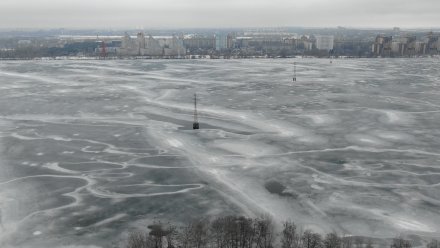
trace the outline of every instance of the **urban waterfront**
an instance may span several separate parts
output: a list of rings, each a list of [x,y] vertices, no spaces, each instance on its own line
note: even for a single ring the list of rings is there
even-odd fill
[[[440,56],[440,42],[438,30],[426,30],[422,29],[408,30],[396,27],[392,29],[362,29],[338,27],[321,29],[293,28],[254,28],[214,29],[139,30],[118,31],[104,30],[42,30],[36,33],[23,31],[9,32],[0,30],[0,59],[28,59],[65,57],[102,58],[198,58],[202,57],[215,58],[251,58],[255,57],[278,58],[291,58],[297,56],[320,57],[354,57],[358,58],[387,57],[427,57]]]
[[[88,245],[107,246],[117,244],[126,238],[129,231],[144,227],[155,219],[180,223],[192,218],[238,214],[253,217],[268,213],[277,223],[290,218],[303,228],[316,231],[384,238],[392,238],[400,234],[415,234],[427,240],[440,236],[440,172],[439,157],[440,85],[439,59],[365,59],[335,60],[330,64],[328,59],[190,60],[36,61],[4,61],[0,63],[0,152],[0,175],[0,247],[52,247],[58,245]],[[194,92],[198,95],[200,130],[192,130]],[[292,82],[294,60],[297,67],[297,82]]]

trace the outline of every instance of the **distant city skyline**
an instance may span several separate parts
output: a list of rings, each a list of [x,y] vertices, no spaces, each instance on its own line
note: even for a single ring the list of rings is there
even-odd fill
[[[438,28],[440,24],[440,1],[436,0],[405,1],[395,0],[331,0],[309,0],[305,1],[287,0],[224,0],[220,1],[194,0],[163,0],[159,1],[147,0],[127,0],[123,1],[105,0],[2,0],[0,4],[0,28],[225,28],[248,27],[282,27],[293,26],[316,27],[332,27],[339,26],[365,28],[388,28],[396,26],[404,28]]]

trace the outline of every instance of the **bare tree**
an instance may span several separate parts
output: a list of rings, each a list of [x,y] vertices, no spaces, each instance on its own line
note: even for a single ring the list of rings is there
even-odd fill
[[[352,248],[353,244],[353,238],[350,236],[345,236],[341,238],[341,244],[342,248]]]
[[[356,248],[363,248],[363,243],[364,241],[362,237],[358,236],[359,237],[355,237],[354,242],[354,244]]]
[[[228,216],[216,218],[212,222],[202,219],[190,222],[186,225],[182,226],[179,230],[172,224],[162,224],[160,221],[148,226],[149,233],[137,232],[131,233],[128,239],[125,248],[132,248],[214,248],[273,248],[276,235],[280,235],[281,246],[276,246],[284,248],[373,248],[372,239],[359,237],[353,237],[349,236],[341,237],[334,233],[327,234],[324,239],[320,234],[307,230],[302,233],[298,231],[298,228],[293,221],[285,221],[283,224],[283,229],[281,233],[275,233],[273,220],[268,216],[253,219],[240,216]],[[399,237],[392,240],[390,248],[412,248],[412,242]],[[427,244],[427,248],[440,248],[440,244],[437,240],[433,240]]]
[[[267,215],[259,219],[256,219],[254,223],[256,232],[256,236],[255,240],[257,248],[271,248],[273,247],[274,237],[274,226],[271,217]]]
[[[126,248],[148,248],[147,244],[147,242],[148,244],[146,235],[140,232],[135,232],[131,233],[128,239],[127,245]]]
[[[394,238],[392,244],[391,243],[391,248],[411,248],[412,246],[411,242],[402,238],[403,237],[396,237],[398,238]]]
[[[373,243],[371,239],[368,239],[367,243],[366,244],[366,248],[374,248]]]
[[[211,236],[211,242],[212,247],[217,248],[222,248],[226,247],[226,243],[227,243],[225,239],[226,233],[225,222],[227,221],[227,217],[223,217],[215,219],[212,223],[210,227],[211,233],[210,238]]]
[[[254,222],[251,218],[240,217],[235,221],[239,239],[239,246],[236,248],[252,248],[255,240],[255,236],[256,232],[254,224]]]
[[[202,248],[207,247],[207,246],[209,239],[208,235],[209,235],[208,229],[209,225],[209,222],[205,220],[197,220],[189,223],[188,225],[184,226],[178,238],[179,239],[179,243],[182,248]]]
[[[299,247],[300,238],[298,232],[297,233],[297,228],[293,221],[285,221],[283,225],[282,237],[281,238],[282,248],[295,248]]]
[[[324,244],[325,248],[341,248],[341,239],[335,232],[327,234],[325,240],[324,239]]]
[[[430,243],[427,244],[427,248],[440,248],[440,242],[436,240],[433,239]]]
[[[167,228],[166,229],[165,237],[167,242],[167,248],[173,248],[175,247],[174,244],[177,237],[178,233],[176,226],[169,224]]]
[[[255,234],[255,227],[253,219],[247,218],[241,216],[237,217],[233,216],[228,216],[224,217],[220,217],[214,220],[211,225],[211,233],[212,247],[221,248],[225,247],[230,248],[252,248],[253,246]]]
[[[168,233],[166,232],[168,231],[163,228],[163,224],[160,221],[148,226],[148,229],[150,229],[149,236],[153,243],[153,247],[156,248],[163,248],[164,239]]]
[[[302,242],[302,247],[305,248],[319,248],[323,247],[323,243],[321,235],[313,232],[309,230],[306,230],[303,234],[301,238]]]
[[[180,247],[184,248],[188,248],[191,247],[192,237],[192,227],[190,224],[183,227],[182,227],[181,231],[178,236],[179,243]]]
[[[206,221],[204,220],[200,220],[193,223],[193,240],[194,248],[200,248],[205,247],[208,242],[208,229],[209,223]]]

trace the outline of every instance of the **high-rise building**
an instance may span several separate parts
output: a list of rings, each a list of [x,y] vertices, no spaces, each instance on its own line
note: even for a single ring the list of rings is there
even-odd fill
[[[426,53],[429,54],[436,54],[440,52],[440,38],[438,34],[437,35],[432,32],[430,32],[424,39],[424,40],[426,44]]]
[[[334,45],[334,36],[330,35],[315,35],[316,43],[316,48],[319,50],[325,50],[329,51],[333,49]]]
[[[144,49],[145,49],[145,34],[143,32],[139,32],[137,35],[137,39],[138,49],[138,55],[141,55],[141,50]]]
[[[223,34],[217,34],[215,37],[215,49],[218,51],[223,50],[228,48],[228,36]]]
[[[393,37],[389,36],[378,35],[375,40],[374,44],[372,46],[372,51],[374,55],[379,56],[390,56],[391,54],[391,50],[392,38]]]
[[[190,50],[205,49],[215,49],[215,37],[213,36],[206,36],[194,35],[190,35],[192,36],[188,36],[183,39],[183,43],[186,48]]]

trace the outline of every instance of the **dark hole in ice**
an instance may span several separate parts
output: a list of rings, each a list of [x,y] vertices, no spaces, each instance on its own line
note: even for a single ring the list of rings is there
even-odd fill
[[[293,194],[288,192],[284,192],[286,188],[284,185],[277,181],[274,181],[272,180],[265,183],[265,187],[269,192],[273,194],[277,194],[281,196],[294,196]]]

